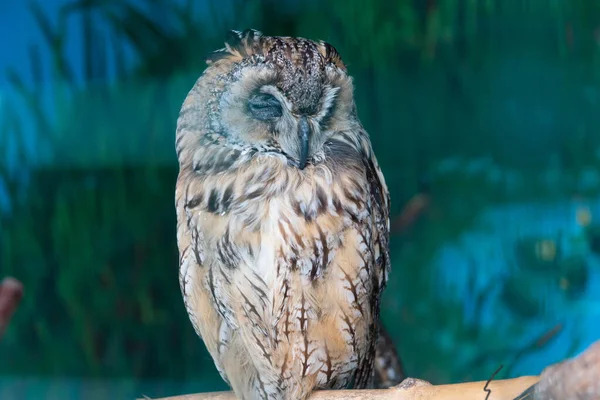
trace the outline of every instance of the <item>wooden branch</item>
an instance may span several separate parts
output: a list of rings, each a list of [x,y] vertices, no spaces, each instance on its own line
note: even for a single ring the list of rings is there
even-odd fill
[[[600,398],[600,340],[590,346],[580,355],[572,359],[548,367],[541,373],[541,381],[536,387],[534,400],[557,399],[591,400]]]
[[[401,384],[388,389],[358,390],[338,390],[316,391],[309,400],[341,400],[345,399],[352,400],[362,399],[369,400],[461,400],[473,399],[482,400],[486,398],[487,392],[483,390],[487,382],[474,382],[450,385],[432,385],[425,381],[407,377]],[[487,386],[491,393],[488,400],[498,400],[513,399],[529,387],[538,382],[539,377],[523,377],[514,379],[493,381]],[[215,392],[209,393],[187,395],[164,398],[159,400],[237,400],[233,392]]]
[[[398,385],[388,389],[362,390],[316,391],[309,400],[340,400],[345,399],[388,400],[526,400],[578,399],[584,400],[600,399],[600,340],[577,357],[548,367],[542,372],[541,376],[527,376],[511,379],[474,382],[444,385],[432,385],[427,382],[412,378],[408,378]],[[211,393],[193,394],[164,398],[158,400],[235,400],[234,392],[215,392]]]
[[[21,299],[23,292],[22,284],[16,279],[8,277],[3,280],[0,284],[0,338],[1,338],[5,330]]]

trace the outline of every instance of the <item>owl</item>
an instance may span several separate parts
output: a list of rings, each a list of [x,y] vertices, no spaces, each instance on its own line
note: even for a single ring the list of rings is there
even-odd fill
[[[184,100],[177,122],[176,143],[179,171],[176,186],[177,235],[179,254],[179,280],[184,303],[194,329],[203,340],[219,372],[240,399],[302,400],[319,389],[365,388],[373,385],[376,353],[378,347],[380,298],[391,266],[388,253],[390,200],[387,187],[371,145],[369,136],[359,121],[353,95],[353,81],[334,46],[301,38],[265,36],[257,30],[230,31],[224,47],[208,56],[207,67]]]

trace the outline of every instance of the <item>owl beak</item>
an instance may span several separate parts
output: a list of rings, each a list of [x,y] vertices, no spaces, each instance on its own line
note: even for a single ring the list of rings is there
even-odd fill
[[[304,169],[307,163],[309,147],[310,132],[310,125],[308,121],[306,116],[301,116],[299,122],[298,126],[298,130],[300,149],[299,160],[298,164],[300,169]]]

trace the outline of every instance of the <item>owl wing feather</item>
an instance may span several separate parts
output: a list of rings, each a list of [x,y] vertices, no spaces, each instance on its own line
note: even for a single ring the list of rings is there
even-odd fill
[[[368,155],[365,159],[367,179],[369,183],[370,187],[371,202],[373,206],[373,214],[378,235],[377,237],[381,258],[376,260],[380,274],[380,280],[379,284],[380,290],[384,289],[387,283],[387,280],[391,265],[389,254],[390,218],[390,195],[382,172],[379,166],[376,158],[371,148],[370,144],[364,144],[369,151]]]
[[[374,372],[375,370],[374,388],[383,389],[391,387],[399,384],[404,380],[406,376],[402,362],[399,356],[395,345],[391,337],[385,328],[380,322],[379,338],[377,343]]]
[[[367,174],[371,187],[371,194],[379,212],[375,212],[378,230],[380,233],[379,245],[383,251],[382,258],[378,262],[381,273],[381,291],[386,285],[388,276],[391,266],[389,255],[389,240],[390,222],[389,218],[390,208],[390,196],[382,173],[375,157],[366,157]],[[374,365],[374,379],[373,386],[380,389],[387,388],[400,384],[406,376],[402,362],[395,345],[391,337],[380,321],[379,324],[379,335],[376,343],[376,347]],[[379,303],[377,307],[379,310]]]
[[[371,275],[372,281],[370,305],[372,316],[371,331],[368,340],[369,347],[363,360],[363,365],[359,367],[357,374],[359,381],[355,387],[372,387],[380,381],[375,377],[376,369],[374,365],[377,360],[380,340],[380,325],[379,320],[381,295],[386,285],[391,264],[389,256],[389,244],[390,224],[389,220],[390,204],[389,192],[382,172],[379,166],[366,132],[362,129],[358,137],[359,143],[358,147],[361,151],[362,161],[369,195],[368,208],[371,219],[371,226],[362,227],[373,231],[371,235],[371,250],[373,254],[373,264],[374,270]]]
[[[198,232],[192,225],[194,201],[189,195],[189,181],[191,174],[190,170],[182,170],[179,175],[176,187],[177,233],[177,239],[180,257],[179,262],[179,283],[186,310],[196,334],[202,338],[209,352],[213,357],[217,369],[224,380],[229,383],[221,365],[214,356],[218,351],[219,338],[221,332],[222,312],[218,312],[217,308],[213,307],[213,301],[209,295],[215,292],[205,290],[199,282],[210,279],[210,272],[203,268],[203,253],[198,245]],[[219,329],[216,333],[211,327],[216,323]]]

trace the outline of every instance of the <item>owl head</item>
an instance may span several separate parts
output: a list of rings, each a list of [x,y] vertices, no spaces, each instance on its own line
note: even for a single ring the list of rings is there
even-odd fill
[[[230,30],[224,47],[210,54],[207,60],[208,66],[189,94],[182,109],[178,123],[178,142],[180,134],[191,134],[196,143],[226,146],[257,155],[277,156],[295,168],[304,169],[307,165],[319,163],[324,157],[324,148],[329,138],[337,133],[354,130],[359,123],[355,112],[352,81],[336,49],[331,44],[300,38],[263,36],[261,32],[250,29],[242,32]]]

